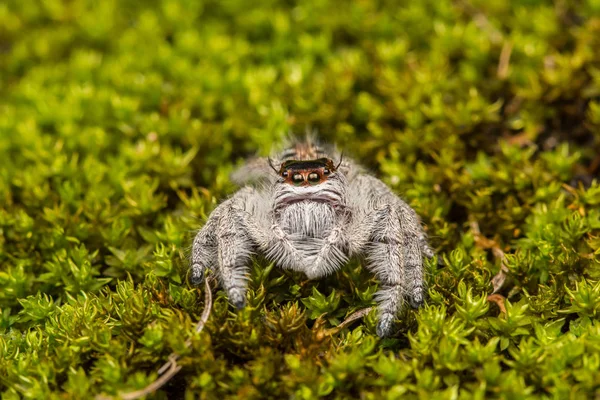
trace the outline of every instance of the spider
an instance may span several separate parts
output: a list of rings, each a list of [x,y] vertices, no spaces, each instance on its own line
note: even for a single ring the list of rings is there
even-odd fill
[[[378,179],[368,174],[352,160],[343,157],[334,149],[319,146],[311,136],[293,141],[287,149],[273,158],[254,160],[233,174],[232,179],[245,187],[217,206],[193,241],[191,260],[191,284],[200,285],[208,268],[215,266],[216,274],[231,303],[240,310],[245,306],[250,257],[259,253],[281,268],[301,271],[310,279],[317,279],[333,273],[354,256],[364,257],[366,268],[379,279],[381,287],[375,296],[379,311],[376,332],[381,338],[392,334],[395,317],[406,301],[415,309],[424,303],[425,290],[423,258],[434,256],[415,211]]]

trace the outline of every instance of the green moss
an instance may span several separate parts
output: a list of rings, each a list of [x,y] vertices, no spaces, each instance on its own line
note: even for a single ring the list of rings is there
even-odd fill
[[[596,0],[571,2],[485,0],[401,2],[269,1],[172,1],[10,0],[0,3],[0,393],[3,398],[83,398],[100,393],[113,395],[147,386],[172,351],[181,353],[179,376],[152,397],[270,398],[575,398],[600,396],[600,185],[596,179],[600,170],[600,3]],[[235,190],[228,175],[248,154],[265,154],[289,132],[315,127],[324,141],[335,141],[402,195],[421,215],[442,263],[430,262],[428,306],[401,314],[396,338],[379,340],[375,334],[375,311],[339,331],[331,330],[353,312],[372,305],[377,283],[355,260],[333,277],[315,282],[255,259],[247,308],[236,313],[218,291],[207,327],[200,335],[192,332],[203,309],[202,294],[188,285],[187,255],[193,235],[219,201]],[[501,297],[487,298],[497,288]]]

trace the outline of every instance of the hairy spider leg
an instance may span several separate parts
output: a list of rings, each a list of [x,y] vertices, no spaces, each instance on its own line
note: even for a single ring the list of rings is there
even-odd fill
[[[217,260],[217,276],[231,303],[239,309],[245,305],[250,257],[254,254],[254,246],[250,237],[238,224],[235,217],[239,209],[253,204],[247,200],[254,194],[254,189],[246,188],[237,192],[234,196],[220,204],[213,212],[205,225],[195,237],[192,253],[192,283],[197,284],[202,280],[204,271],[208,266],[211,260]],[[209,246],[214,242],[217,246]],[[212,259],[207,257],[212,254]]]
[[[285,269],[294,269],[303,270],[299,267],[304,265],[305,261],[301,255],[294,246],[289,235],[281,229],[272,217],[268,218],[271,223],[269,226],[262,226],[252,214],[241,209],[237,209],[235,215],[240,227],[246,232],[268,260]]]
[[[205,276],[206,270],[210,269],[211,264],[216,258],[217,245],[215,235],[215,231],[218,221],[218,213],[213,213],[201,230],[199,230],[194,239],[192,248],[191,263],[191,275],[190,279],[193,286],[198,286],[202,284]]]
[[[423,272],[421,248],[421,242],[422,232],[418,218],[412,209],[398,197],[382,182],[370,176],[363,175],[356,178],[353,185],[355,197],[363,207],[377,209],[376,228],[372,232],[371,241],[366,245],[364,250],[367,260],[367,268],[374,272],[381,283],[382,287],[376,295],[380,315],[377,330],[378,336],[387,336],[392,330],[395,317],[402,307],[406,298],[414,308],[423,302]]]
[[[366,213],[360,208],[350,209],[337,220],[330,234],[325,240],[321,249],[314,259],[309,261],[309,267],[305,274],[311,279],[320,277],[333,272],[346,263],[350,257],[361,254],[365,248],[376,226],[378,219],[378,212],[372,211]]]

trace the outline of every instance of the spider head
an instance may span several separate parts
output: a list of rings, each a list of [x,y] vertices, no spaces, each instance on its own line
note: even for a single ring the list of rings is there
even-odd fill
[[[276,167],[269,161],[272,168],[279,177],[274,183],[273,190],[274,208],[278,210],[296,203],[308,201],[319,203],[327,203],[336,207],[345,205],[346,181],[345,176],[338,168],[342,161],[336,165],[333,160],[327,157],[312,159],[288,159]]]
[[[285,183],[295,186],[315,186],[327,181],[330,175],[337,169],[332,160],[328,158],[318,158],[320,159],[308,160],[289,160],[282,163],[278,173],[284,180]]]

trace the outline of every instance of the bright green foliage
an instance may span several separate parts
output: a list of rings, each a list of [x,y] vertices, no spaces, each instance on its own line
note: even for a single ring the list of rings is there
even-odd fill
[[[358,1],[341,3],[331,0],[286,1],[92,0],[5,0],[0,3],[0,396],[5,399],[80,398],[137,390],[152,382],[171,351],[181,353],[179,375],[152,398],[348,398],[381,399],[587,398],[600,396],[600,181],[600,11],[600,1],[496,0]],[[219,201],[236,190],[228,176],[249,154],[265,154],[290,131],[301,133],[308,127],[316,128],[324,141],[336,142],[406,199],[421,215],[439,257],[428,263],[429,303],[418,311],[408,310],[399,317],[397,337],[381,340],[375,334],[376,312],[336,329],[349,314],[373,305],[377,282],[356,259],[334,276],[315,282],[257,259],[252,266],[247,308],[237,313],[217,291],[210,320],[201,335],[192,331],[204,307],[202,292],[188,285],[187,259],[192,237]]]

